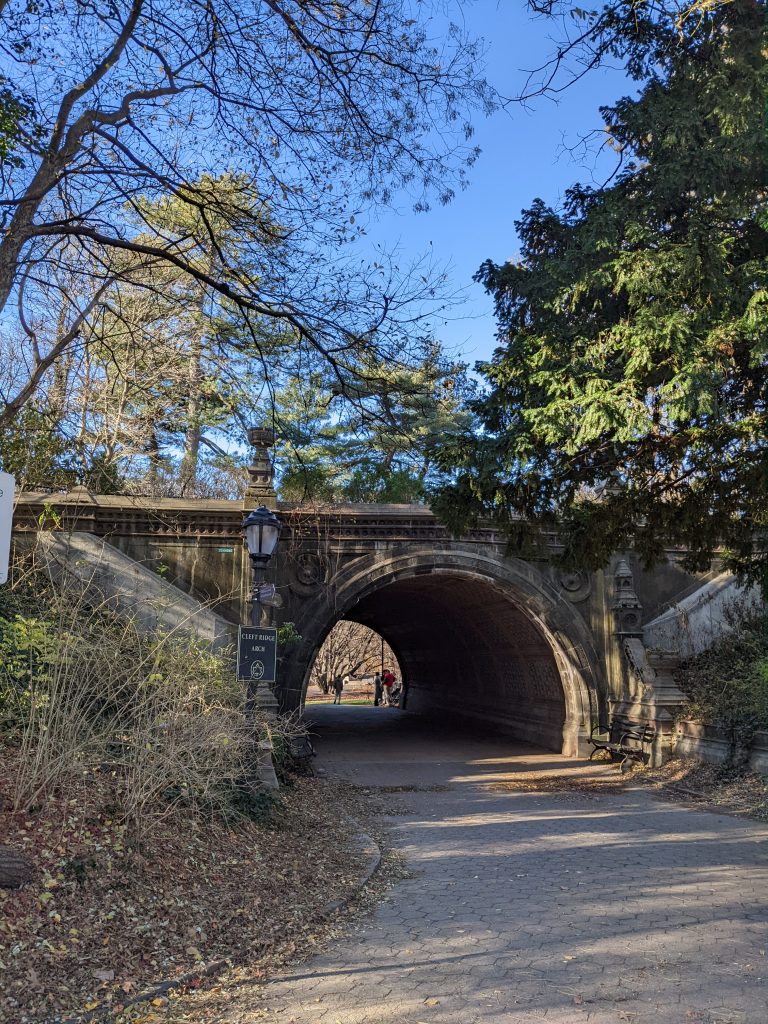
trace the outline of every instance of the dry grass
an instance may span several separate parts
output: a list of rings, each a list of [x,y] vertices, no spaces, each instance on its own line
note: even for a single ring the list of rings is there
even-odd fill
[[[729,776],[722,773],[717,766],[704,764],[689,760],[675,760],[655,771],[653,783],[673,798],[691,801],[708,809],[762,821],[768,821],[768,779],[763,775],[753,772]]]
[[[239,782],[248,776],[253,763],[255,731],[265,732],[266,723],[245,724],[242,689],[236,683],[231,659],[187,635],[183,629],[146,634],[130,616],[118,616],[96,588],[70,576],[53,581],[33,566],[18,582],[37,596],[33,611],[7,611],[0,625],[0,655],[6,656],[0,675],[0,738],[18,747],[21,755],[15,763],[12,799],[16,810],[28,809],[61,792],[83,798],[79,792],[96,771],[112,779],[113,818],[126,826],[137,844],[148,839],[167,813],[177,804],[208,814],[227,811]]]

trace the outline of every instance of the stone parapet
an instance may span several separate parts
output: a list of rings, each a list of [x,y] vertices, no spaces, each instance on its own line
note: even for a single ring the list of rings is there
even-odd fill
[[[715,727],[702,725],[698,723],[686,720],[675,723],[672,750],[677,756],[690,758],[707,763],[720,764],[726,759],[729,748],[728,738]],[[758,731],[755,735],[751,750],[750,769],[768,776],[768,731]]]
[[[14,531],[26,532],[50,529],[74,530],[106,537],[114,534],[186,537],[210,537],[242,540],[243,501],[135,497],[119,495],[94,495],[82,488],[67,492],[24,492],[17,496],[14,514]],[[452,538],[448,530],[427,507],[417,505],[343,504],[310,508],[292,503],[276,502],[274,506],[291,535],[310,544],[330,541],[333,545],[367,544],[373,539],[391,542],[419,540],[451,542]],[[498,529],[480,527],[464,538],[480,544],[505,545],[503,536]],[[555,548],[558,542],[553,533],[550,541]]]

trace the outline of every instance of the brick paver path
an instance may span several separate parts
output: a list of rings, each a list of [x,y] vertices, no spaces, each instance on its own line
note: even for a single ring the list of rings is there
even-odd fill
[[[412,717],[394,710],[340,707],[312,711],[318,723],[320,760],[329,774],[341,774],[363,784],[441,786],[402,795],[409,812],[391,819],[393,844],[403,853],[413,876],[399,883],[372,917],[359,923],[337,946],[266,986],[252,1019],[291,1024],[465,1024],[474,1022],[576,1024],[768,1024],[768,829],[744,820],[682,808],[639,789],[622,794],[493,792],[486,782],[549,764],[569,772],[574,764],[505,742],[424,731]]]

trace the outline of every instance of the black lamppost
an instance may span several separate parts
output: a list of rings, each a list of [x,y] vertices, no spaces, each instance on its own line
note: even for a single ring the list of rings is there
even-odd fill
[[[265,603],[264,580],[268,563],[277,546],[282,525],[280,518],[261,504],[244,519],[243,526],[253,572],[253,579],[251,599],[251,623],[253,627],[261,627],[262,607]],[[262,678],[248,678],[246,700],[246,718],[253,723],[256,707],[260,709],[263,715],[269,718],[276,716],[278,703],[268,683]],[[260,741],[259,746],[270,745],[269,739]],[[274,778],[274,787],[278,783]]]
[[[243,529],[253,572],[253,580],[251,600],[251,624],[256,627],[261,626],[262,589],[268,563],[277,546],[282,526],[282,522],[276,514],[267,509],[263,504],[247,515],[243,523]]]

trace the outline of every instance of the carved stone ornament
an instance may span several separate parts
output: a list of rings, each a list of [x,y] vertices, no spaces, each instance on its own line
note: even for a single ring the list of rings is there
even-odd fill
[[[576,603],[583,601],[591,594],[591,580],[589,574],[581,571],[575,571],[563,570],[558,574],[557,579],[559,586],[564,592],[569,601]]]
[[[323,564],[318,554],[311,552],[302,552],[293,559],[292,569],[293,579],[291,583],[291,589],[300,594],[307,596],[315,592],[324,581],[325,575]]]
[[[646,649],[641,640],[637,638],[629,638],[624,641],[623,648],[634,682],[640,689],[642,696],[647,696],[656,679],[656,673],[649,661]]]
[[[269,452],[275,441],[274,433],[270,428],[256,427],[248,430],[248,438],[254,450],[251,464],[247,468],[249,483],[244,500],[245,505],[256,503],[273,504],[276,500],[276,494],[273,481],[274,469]]]
[[[626,559],[620,559],[614,572],[614,591],[615,597],[613,608],[616,624],[616,632],[621,635],[627,634],[640,636],[642,632],[642,618],[643,608],[635,591],[632,571]]]

